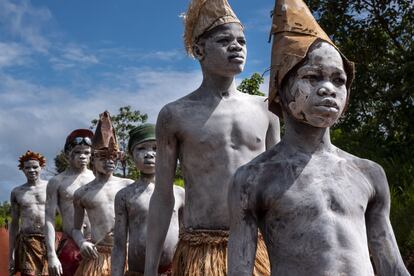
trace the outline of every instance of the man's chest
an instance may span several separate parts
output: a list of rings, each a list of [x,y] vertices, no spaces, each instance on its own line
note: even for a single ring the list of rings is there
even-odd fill
[[[182,142],[192,145],[197,145],[198,147],[215,148],[226,146],[230,146],[235,148],[244,146],[255,149],[264,145],[269,122],[260,110],[244,110],[246,111],[221,107],[218,107],[209,113],[199,114],[184,118],[180,120],[178,135]]]
[[[272,210],[280,217],[292,216],[293,217],[311,213],[314,217],[329,213],[346,216],[363,216],[367,207],[372,191],[372,186],[360,171],[349,166],[333,163],[325,164],[318,167],[306,167],[296,175],[294,174],[280,176],[274,185],[270,185],[264,195],[266,206],[278,206]]]
[[[45,191],[35,190],[37,191],[28,191],[24,193],[21,194],[18,199],[19,204],[23,207],[26,207],[31,208],[35,205],[44,205],[46,201],[46,195]]]

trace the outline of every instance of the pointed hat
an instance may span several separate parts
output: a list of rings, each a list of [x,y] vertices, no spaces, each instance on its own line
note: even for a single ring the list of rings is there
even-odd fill
[[[237,23],[242,24],[230,6],[227,0],[192,0],[184,17],[185,28],[184,35],[184,42],[187,53],[191,56],[193,56],[192,46],[202,34],[218,26],[229,23]]]
[[[100,114],[100,118],[94,135],[92,141],[92,146],[94,150],[98,150],[107,149],[111,151],[117,151],[119,150],[116,136],[114,128],[113,128],[110,115],[108,111],[104,111],[106,112]]]
[[[282,117],[282,112],[280,100],[278,97],[282,82],[284,78],[292,68],[304,60],[311,45],[318,39],[325,41],[335,47],[341,55],[343,60],[345,70],[347,74],[347,81],[346,86],[348,91],[347,96],[347,103],[350,95],[349,90],[354,77],[354,63],[349,61],[337,48],[316,21],[306,4],[301,0],[276,0],[276,4],[273,12],[272,35],[274,35],[271,58],[271,67],[269,91],[269,110],[281,117]]]

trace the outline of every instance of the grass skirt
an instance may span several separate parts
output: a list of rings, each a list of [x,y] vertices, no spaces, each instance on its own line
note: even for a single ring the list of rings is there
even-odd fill
[[[227,248],[229,233],[228,231],[195,230],[197,231],[186,232],[180,235],[180,239],[173,259],[172,276],[185,276],[189,275],[194,276],[227,276]],[[255,264],[253,276],[265,276],[270,275],[270,265],[266,247],[263,239],[259,232]]]
[[[48,275],[47,251],[46,246],[44,240],[44,235],[40,234],[25,234],[19,233],[16,238],[15,255],[15,267],[16,271],[20,272],[25,275]]]
[[[98,253],[98,258],[96,259],[90,258],[92,259],[82,259],[81,263],[76,271],[75,276],[111,276],[111,256],[112,246],[104,246],[96,245]]]

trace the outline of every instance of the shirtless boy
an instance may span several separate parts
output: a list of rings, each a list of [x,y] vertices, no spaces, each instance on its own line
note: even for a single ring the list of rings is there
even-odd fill
[[[111,270],[110,266],[111,262],[110,258],[113,244],[113,236],[115,220],[114,203],[116,193],[120,190],[133,182],[132,180],[114,176],[113,173],[116,167],[116,163],[120,154],[115,133],[111,122],[109,112],[100,113],[100,118],[92,143],[93,152],[92,155],[92,161],[94,172],[96,176],[94,180],[78,189],[75,193],[73,202],[75,211],[74,218],[74,227],[72,231],[73,238],[80,249],[80,252],[83,258],[75,274],[77,276],[110,276]],[[91,237],[90,241],[82,232],[85,211],[89,219],[91,228]]]
[[[264,98],[238,92],[233,78],[243,70],[246,57],[246,41],[242,26],[226,0],[218,0],[204,1],[194,0],[190,5],[186,18],[185,40],[187,51],[199,61],[203,75],[203,82],[197,90],[182,98],[163,107],[159,114],[156,127],[157,141],[157,158],[155,191],[151,199],[148,226],[152,234],[148,236],[145,275],[150,276],[156,275],[164,241],[169,225],[174,206],[173,182],[177,161],[180,161],[185,184],[184,232],[180,237],[173,263],[173,275],[226,275],[227,271],[226,261],[229,218],[227,203],[227,193],[231,178],[238,167],[248,162],[278,141],[279,137],[279,126],[277,117],[267,110]],[[257,275],[264,275],[269,272],[269,265],[263,241],[260,239],[262,246],[257,259]]]
[[[125,276],[140,276],[144,275],[146,239],[147,241],[147,227],[148,212],[150,199],[154,191],[156,152],[155,126],[151,124],[144,124],[131,130],[128,145],[128,150],[140,174],[140,178],[132,184],[118,192],[115,199],[115,224],[114,247],[112,253],[112,276],[123,276],[126,259],[126,253],[128,250],[128,270]],[[178,242],[180,222],[184,205],[184,189],[174,185],[174,192],[175,204],[174,209],[162,251],[158,273],[164,275],[170,275],[171,264],[175,249]],[[151,229],[149,229],[148,234],[151,235]]]
[[[286,125],[286,131],[280,143],[237,170],[229,194],[229,202],[231,217],[229,249],[229,276],[252,275],[257,229],[261,230],[268,249],[273,276],[320,275],[345,275],[350,276],[375,275],[369,258],[372,253],[377,276],[409,275],[402,261],[389,219],[390,203],[389,189],[384,171],[378,164],[349,154],[331,144],[329,129],[339,118],[348,103],[350,86],[353,78],[353,65],[336,48],[314,19],[302,0],[277,1],[274,17],[275,38],[272,53],[273,83],[268,108],[278,113],[282,112]]]
[[[46,227],[45,231],[48,254],[49,271],[51,275],[56,275],[73,276],[81,259],[79,249],[73,241],[71,233],[73,226],[74,215],[73,200],[74,192],[80,187],[91,181],[95,178],[91,170],[88,169],[91,152],[91,140],[94,133],[87,129],[76,129],[69,134],[64,145],[64,151],[69,162],[69,167],[63,172],[49,180],[47,187],[46,214]],[[63,237],[56,249],[55,247],[55,219],[57,210],[62,217]],[[84,223],[88,225],[87,219]]]
[[[11,213],[12,219],[9,232],[9,274],[14,275],[19,271],[22,276],[39,275],[48,275],[47,254],[44,238],[45,212],[46,192],[47,182],[39,178],[42,167],[46,164],[45,158],[39,153],[28,151],[19,158],[19,169],[23,171],[27,179],[26,183],[13,189],[11,193]]]

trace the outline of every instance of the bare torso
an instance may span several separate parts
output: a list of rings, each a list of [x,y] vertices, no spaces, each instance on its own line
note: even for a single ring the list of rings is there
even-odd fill
[[[129,270],[143,273],[145,264],[145,252],[147,236],[147,224],[149,205],[150,199],[154,191],[154,184],[146,184],[139,181],[119,191],[117,196],[116,203],[119,208],[124,210],[126,218],[125,222],[128,228],[128,235],[129,239],[128,250],[128,268]],[[160,266],[163,267],[170,265],[178,242],[179,232],[179,221],[184,203],[184,191],[181,187],[175,186],[174,189],[175,204],[170,224],[162,250],[160,262]],[[149,233],[151,233],[151,229],[148,229]]]
[[[275,148],[259,157],[243,169],[241,174],[246,177],[246,184],[251,185],[249,195],[256,198],[257,223],[264,236],[272,266],[272,275],[374,275],[368,252],[367,231],[365,221],[365,213],[371,200],[376,192],[368,174],[374,163],[355,157],[336,148],[327,153],[309,155],[294,153],[276,146]]]
[[[267,131],[274,131],[276,136],[276,130],[271,128],[272,120],[275,120],[275,116],[266,110],[266,104],[263,97],[256,97],[237,92],[230,97],[219,99],[211,95],[201,95],[200,90],[193,93],[166,106],[171,117],[168,122],[174,130],[177,141],[178,155],[185,181],[186,189],[186,202],[184,216],[184,224],[186,228],[203,229],[229,229],[229,219],[227,207],[227,191],[232,175],[238,167],[246,163],[265,150],[267,142],[273,145],[276,141],[266,141],[270,135]]]
[[[14,203],[18,205],[20,222],[19,227],[19,232],[25,234],[44,234],[45,216],[45,211],[46,193],[47,181],[39,180],[39,183],[35,185],[30,185],[26,184],[16,187],[12,192],[12,199],[14,199]]]
[[[76,190],[93,180],[95,177],[91,170],[87,170],[83,173],[79,174],[75,174],[63,172],[50,180],[51,185],[56,185],[56,189],[53,189],[53,191],[57,196],[57,206],[60,213],[62,217],[62,225],[63,231],[71,237],[71,233],[73,226],[74,216],[73,197]],[[86,217],[84,223],[89,227],[89,222]]]
[[[77,206],[84,209],[89,219],[91,227],[91,241],[96,244],[109,245],[113,245],[113,232],[115,221],[114,202],[116,193],[120,190],[133,182],[132,180],[111,176],[107,182],[103,183],[98,182],[96,179],[77,190],[73,200],[78,202]]]

